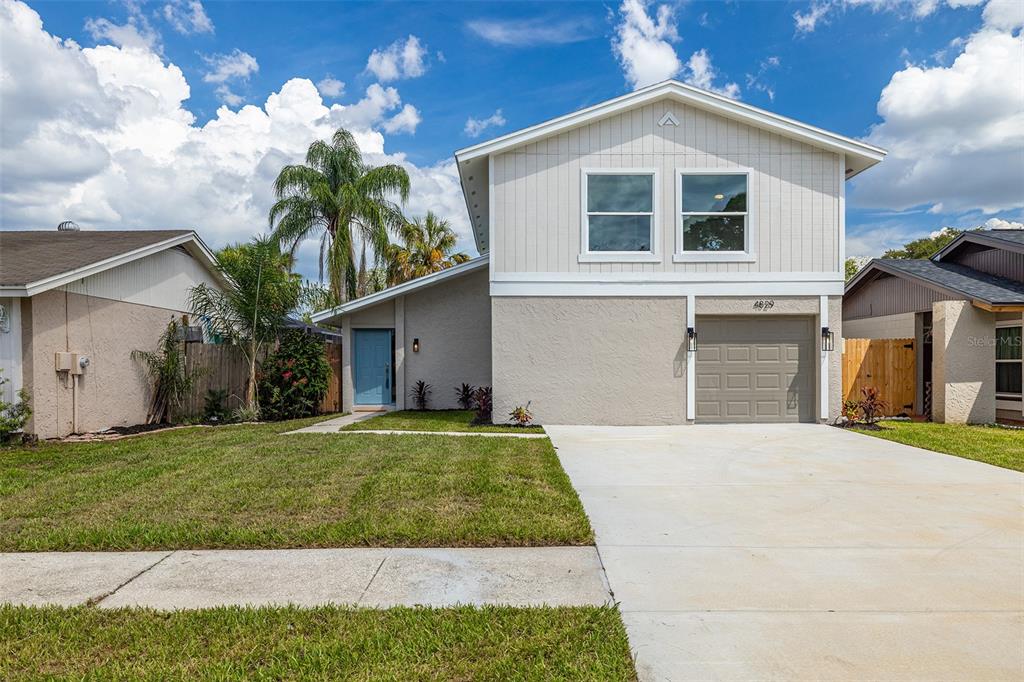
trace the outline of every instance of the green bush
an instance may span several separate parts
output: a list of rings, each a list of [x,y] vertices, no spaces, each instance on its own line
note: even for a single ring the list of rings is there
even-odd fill
[[[324,342],[319,338],[302,330],[290,330],[281,335],[279,348],[262,363],[258,386],[260,417],[269,421],[298,418],[318,414],[321,401],[327,392],[331,371],[326,355]]]
[[[7,442],[17,433],[21,431],[32,413],[29,403],[29,396],[25,388],[17,391],[16,402],[9,403],[0,398],[0,444]],[[9,382],[9,380],[0,375],[0,387]]]

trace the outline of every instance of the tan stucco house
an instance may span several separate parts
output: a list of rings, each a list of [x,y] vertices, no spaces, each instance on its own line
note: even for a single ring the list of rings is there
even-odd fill
[[[44,439],[145,422],[150,388],[141,364],[130,356],[133,350],[154,350],[168,322],[187,311],[188,289],[202,282],[218,287],[222,284],[211,252],[193,231],[0,231],[0,367],[9,382],[2,387],[8,402],[22,386],[30,393],[33,415],[25,431]]]
[[[667,81],[459,151],[455,154],[478,251],[483,255],[468,263],[317,314],[313,319],[343,327],[343,397],[345,409],[404,408],[412,382],[423,380],[433,385],[432,407],[455,407],[454,387],[463,382],[493,386],[495,420],[528,401],[538,421],[549,424],[665,424],[831,420],[839,414],[841,385],[839,351],[845,251],[845,181],[884,159],[884,150],[675,81]]]
[[[1024,421],[1024,404],[1022,400],[1022,326],[1024,322],[1024,230],[978,230],[964,233],[928,259],[875,259],[868,263],[847,286],[843,309],[843,331],[846,338],[885,339],[913,339],[916,359],[916,392],[914,412],[930,416],[934,421],[958,423],[989,423],[998,420]]]

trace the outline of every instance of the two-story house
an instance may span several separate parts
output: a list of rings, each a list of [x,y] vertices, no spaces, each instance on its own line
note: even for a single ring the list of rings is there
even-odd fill
[[[480,257],[462,265],[323,312],[313,319],[342,325],[345,409],[403,408],[411,383],[421,379],[433,385],[433,407],[454,407],[454,385],[493,385],[495,421],[527,401],[541,424],[682,424],[694,422],[820,421],[834,418],[840,410],[841,376],[839,344],[843,287],[845,181],[882,160],[884,150],[675,81],[669,81],[455,152]]]

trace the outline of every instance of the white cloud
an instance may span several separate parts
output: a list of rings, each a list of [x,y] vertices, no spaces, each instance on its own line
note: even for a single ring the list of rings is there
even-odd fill
[[[85,29],[96,42],[105,41],[120,47],[160,50],[160,36],[143,16],[139,15],[138,17],[132,16],[123,24],[117,24],[105,18],[91,18],[86,21]]]
[[[345,83],[329,75],[318,81],[316,85],[321,95],[328,97],[336,98],[344,94],[345,88]]]
[[[211,83],[224,83],[230,80],[245,80],[258,71],[259,67],[256,59],[251,55],[239,49],[235,48],[230,54],[217,54],[210,56],[204,56],[204,60],[212,69],[203,75],[203,81]]]
[[[866,8],[874,12],[888,11],[906,15],[914,19],[921,19],[932,14],[943,4],[942,0],[812,0],[806,12],[794,11],[793,18],[797,33],[811,33],[821,24],[827,24],[830,15],[856,8]],[[975,6],[980,4],[986,0],[945,0],[945,4],[951,8]],[[1012,3],[1020,3],[1020,0],[1006,0]]]
[[[505,20],[480,19],[467,22],[466,26],[470,31],[488,42],[498,45],[519,47],[552,44],[566,44],[589,39],[592,35],[590,24],[576,18],[569,20],[553,21],[547,16],[527,19]]]
[[[483,119],[477,119],[470,116],[465,123],[464,132],[470,137],[478,137],[485,130],[490,127],[504,126],[506,122],[501,109],[497,109],[491,116]]]
[[[206,33],[214,33],[214,24],[207,14],[201,0],[174,0],[165,4],[162,10],[165,20],[178,32],[184,35]]]
[[[990,0],[983,11],[983,17],[984,23],[994,29],[1006,31],[1012,31],[1024,26],[1024,3],[1019,0]]]
[[[426,49],[415,35],[410,35],[404,42],[400,40],[394,42],[386,48],[373,50],[368,60],[366,70],[374,74],[379,81],[386,82],[406,78],[415,78],[424,74],[426,70],[425,58],[426,54]]]
[[[1024,230],[1024,223],[997,218],[990,218],[980,226],[985,229],[998,229],[1005,230],[1009,229],[1016,230]]]
[[[382,123],[382,128],[389,133],[398,133],[403,132],[411,134],[415,133],[416,128],[421,121],[421,117],[416,107],[410,104],[405,104],[399,112]]]
[[[1024,73],[1024,37],[1004,27],[1015,24],[1007,15],[986,10],[986,15],[998,23],[984,26],[964,41],[963,50],[949,66],[908,65],[894,74],[882,92],[877,108],[883,121],[872,128],[867,141],[889,149],[890,155],[881,164],[856,179],[850,194],[853,205],[901,210],[918,206],[928,206],[931,213],[981,211],[988,214],[1024,206],[1024,158],[1024,95],[1021,91],[1019,74]]]
[[[89,228],[194,228],[214,247],[267,231],[267,212],[273,201],[272,183],[283,164],[301,162],[311,141],[329,138],[340,125],[352,131],[369,163],[401,163],[413,178],[409,212],[422,213],[429,209],[450,218],[460,237],[460,248],[471,249],[472,236],[453,162],[418,168],[401,154],[385,153],[385,126],[409,130],[413,110],[403,109],[398,91],[375,84],[355,103],[326,105],[311,80],[296,78],[287,81],[260,106],[220,107],[213,118],[201,126],[184,105],[191,92],[182,70],[150,50],[106,45],[88,49],[46,33],[36,11],[21,2],[0,2],[0,41],[4,46],[4,77],[0,79],[0,94],[5,106],[0,122],[0,227],[7,229],[48,229],[69,218]],[[301,272],[316,275],[315,262],[300,261]]]
[[[739,98],[740,87],[735,82],[729,82],[720,87],[715,85],[714,81],[717,76],[717,72],[706,49],[701,49],[691,55],[687,63],[687,75],[686,80],[697,87],[716,92],[730,98]]]
[[[675,77],[684,67],[671,43],[679,40],[672,6],[666,4],[658,5],[654,19],[648,13],[645,0],[624,0],[619,9],[621,20],[612,41],[612,48],[624,71],[628,83],[635,89]]]

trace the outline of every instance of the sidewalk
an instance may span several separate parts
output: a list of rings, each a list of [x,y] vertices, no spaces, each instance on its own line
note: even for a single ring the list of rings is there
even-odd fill
[[[459,604],[528,606],[549,605],[599,605],[612,601],[595,547],[389,549],[385,548],[266,550],[186,550],[155,552],[119,552],[17,553],[0,554],[0,602],[34,605],[53,604],[63,605],[92,604],[107,608],[140,606],[169,610],[227,605],[314,605],[333,604],[373,607],[425,605],[442,607]]]

